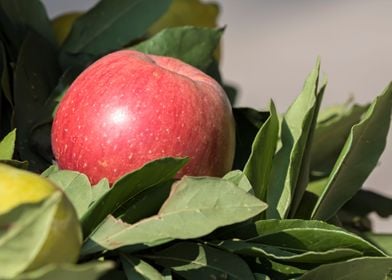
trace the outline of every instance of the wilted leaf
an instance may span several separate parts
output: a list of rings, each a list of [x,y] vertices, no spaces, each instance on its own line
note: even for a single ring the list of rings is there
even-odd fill
[[[360,122],[352,128],[350,135],[333,169],[323,192],[319,198],[312,214],[312,219],[326,220],[333,216],[348,200],[354,196],[357,191],[361,188],[363,183],[371,172],[375,167],[385,147],[390,124],[392,105],[392,84],[390,84],[381,95],[376,98]]]
[[[90,237],[92,241],[84,251],[90,253],[102,250],[102,248],[113,250],[120,247],[131,245],[155,246],[176,239],[187,239],[200,237],[208,234],[219,227],[240,222],[249,219],[267,208],[265,204],[236,186],[227,180],[215,178],[191,177],[185,177],[174,185],[173,185],[171,194],[161,208],[157,215],[150,217],[132,225],[125,223],[110,216],[102,223]]]
[[[322,280],[333,279],[356,280],[367,280],[371,279],[378,280],[384,280],[389,279],[390,274],[392,266],[392,258],[370,257],[364,257],[336,263],[330,264],[326,264],[312,270],[304,274],[299,280],[315,280],[313,279]]]
[[[29,204],[24,204],[15,208],[4,214],[0,215],[0,261],[1,265],[0,274],[0,278],[13,277],[22,272],[30,265],[44,243],[50,228],[51,223],[54,217],[61,194],[57,192],[47,199],[40,202]]]
[[[246,263],[241,258],[236,255],[204,245],[188,242],[180,242],[166,249],[154,253],[150,255],[144,255],[144,257],[149,258],[161,266],[172,269],[177,274],[189,280],[210,279],[228,279],[249,280],[254,279],[252,273]]]
[[[131,48],[148,54],[168,56],[177,58],[204,71],[205,71],[212,61],[214,51],[218,45],[224,29],[218,29],[190,26],[185,26],[181,27],[174,27],[165,29],[149,39]]]
[[[305,82],[303,89],[301,93],[287,111],[282,122],[281,131],[281,136],[282,146],[273,160],[272,174],[270,180],[270,185],[267,191],[267,202],[269,206],[267,213],[268,218],[283,218],[287,217],[301,174],[305,170],[301,169],[309,141],[313,121],[317,116],[318,105],[320,97],[317,93],[320,64],[318,60],[317,63]]]
[[[0,160],[11,160],[14,153],[15,142],[16,136],[16,130],[14,129],[5,136],[0,142]]]
[[[248,177],[257,198],[263,201],[267,201],[267,191],[272,165],[272,161],[274,156],[278,138],[279,126],[279,122],[274,103],[271,100],[270,109],[270,115],[263,125],[261,127],[256,136],[252,145],[252,150],[249,158],[244,167],[244,174]]]
[[[39,269],[18,276],[12,279],[15,280],[68,280],[72,279],[93,280],[98,280],[105,273],[114,267],[114,264],[110,262],[92,262],[78,265],[67,264],[51,265],[45,266]]]

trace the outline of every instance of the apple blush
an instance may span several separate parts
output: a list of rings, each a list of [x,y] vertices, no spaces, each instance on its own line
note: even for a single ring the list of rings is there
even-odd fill
[[[60,168],[79,171],[87,175],[93,185],[106,176],[111,184],[122,175],[140,168],[148,162],[165,157],[189,157],[189,162],[177,174],[178,179],[184,175],[201,176],[222,176],[232,168],[235,148],[235,125],[230,104],[222,87],[212,78],[195,68],[175,58],[151,55],[131,50],[122,50],[107,55],[96,61],[77,77],[68,90],[60,103],[55,115],[52,128],[52,146],[55,158]]]

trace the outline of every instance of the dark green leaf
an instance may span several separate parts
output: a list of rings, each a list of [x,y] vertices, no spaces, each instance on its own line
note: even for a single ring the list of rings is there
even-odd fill
[[[91,185],[86,175],[75,171],[65,170],[60,170],[50,174],[47,178],[54,182],[58,186],[63,190],[73,205],[76,211],[79,218],[83,217],[92,201],[92,196]]]
[[[336,248],[324,251],[315,251],[293,252],[285,249],[284,246],[273,246],[257,243],[238,240],[226,240],[216,244],[218,247],[229,251],[230,252],[237,254],[254,257],[266,257],[278,261],[289,263],[299,263],[320,264],[340,261],[362,256],[363,254],[356,250],[348,248]],[[283,238],[281,242],[285,242]]]
[[[331,217],[351,198],[357,193],[368,176],[377,164],[378,160],[382,153],[385,147],[387,134],[389,130],[392,106],[392,82],[385,90],[382,95],[378,96],[365,114],[361,122],[353,127],[330,176],[328,182],[315,207],[312,214],[313,219],[327,220]]]
[[[0,137],[4,137],[12,128],[13,103],[11,91],[11,77],[9,73],[9,67],[8,60],[5,48],[0,37],[0,117],[1,115],[0,122]]]
[[[57,62],[57,53],[49,43],[41,37],[34,33],[30,33],[22,45],[18,58],[15,74],[15,85],[14,90],[16,123],[17,131],[17,147],[20,157],[24,160],[28,160],[30,164],[30,168],[35,171],[41,171],[48,167],[49,163],[32,149],[31,136],[32,129],[38,116],[44,112],[43,106],[50,93],[57,83],[60,74]]]
[[[317,63],[305,82],[302,92],[288,110],[283,119],[281,129],[281,136],[282,146],[273,160],[273,166],[270,181],[270,185],[267,191],[267,202],[269,206],[267,213],[267,218],[283,218],[287,217],[299,179],[303,170],[301,169],[305,154],[313,121],[316,115],[318,100],[317,92],[320,64],[318,60]]]
[[[204,71],[205,71],[212,61],[214,51],[218,45],[224,29],[207,28],[205,27],[184,26],[180,27],[174,27],[165,29],[149,39],[131,48],[148,54],[174,57],[179,59]]]
[[[20,275],[12,280],[68,280],[72,279],[77,280],[98,280],[105,273],[114,267],[114,264],[110,262],[93,262],[77,265],[69,264],[51,265],[45,266],[39,269]]]
[[[114,215],[115,216],[122,219],[126,223],[132,224],[141,220],[157,214],[159,210],[164,202],[168,197],[170,193],[171,187],[174,181],[170,180],[171,181],[164,182],[147,189],[139,194],[138,194],[125,203],[122,207],[118,209]]]
[[[251,153],[252,144],[259,130],[263,123],[267,120],[269,116],[269,112],[263,112],[259,111],[249,108],[233,108],[233,114],[235,119],[236,125],[236,147],[235,158],[233,166],[233,170],[234,169],[244,170],[243,169]]]
[[[127,224],[110,216],[95,230],[90,239],[97,244],[88,244],[90,248],[84,249],[84,252],[92,253],[104,249],[112,250],[123,246],[134,245],[155,246],[176,239],[187,239],[200,237],[208,234],[219,227],[240,222],[248,219],[258,214],[267,208],[265,204],[236,186],[232,183],[226,180],[217,178],[189,177],[185,176],[182,180],[174,184],[170,195],[161,208],[157,215],[142,220],[132,225]]]
[[[21,169],[28,169],[29,164],[28,163],[27,161],[10,160],[0,160],[0,163],[2,163]]]
[[[44,5],[38,0],[31,0],[27,1],[23,0],[0,0],[0,22],[6,37],[12,43],[15,53],[24,40],[27,34],[31,31],[33,31],[41,36],[54,45],[55,43],[54,34],[47,14]]]
[[[284,264],[277,262],[267,258],[245,258],[252,271],[257,273],[261,273],[266,276],[260,279],[278,279],[276,280],[285,279],[294,279],[302,274],[308,270],[296,267],[291,264],[284,263]]]
[[[29,204],[24,204],[0,215],[0,261],[1,265],[0,274],[0,279],[9,277],[13,277],[24,271],[33,261],[35,257],[43,245],[45,241],[62,195],[58,191],[49,198],[40,202]]]
[[[103,221],[109,214],[113,213],[129,200],[141,192],[158,184],[169,180],[184,166],[188,159],[164,158],[149,163],[137,170],[120,178],[119,180],[115,182],[112,188],[93,205],[82,219],[82,223],[85,236],[87,236],[93,231],[95,227]]]
[[[144,255],[144,257],[149,258],[161,266],[172,269],[177,274],[186,279],[192,280],[207,279],[227,279],[250,280],[254,279],[253,275],[248,266],[243,260],[234,254],[223,251],[204,245],[188,242],[180,242],[164,250],[156,252],[152,255]]]
[[[273,156],[274,156],[277,143],[279,127],[279,122],[274,103],[271,100],[270,109],[270,115],[266,121],[261,127],[256,136],[252,145],[252,150],[249,158],[244,167],[244,174],[248,177],[257,198],[265,202],[267,197],[267,192],[272,164]]]
[[[343,210],[347,211],[358,216],[365,216],[373,212],[377,213],[380,217],[387,218],[392,215],[392,199],[373,192],[366,190],[360,190],[357,194],[344,205]]]
[[[282,246],[287,250],[291,250],[295,252],[304,252],[308,251],[323,252],[339,248],[346,248],[358,251],[365,255],[374,256],[384,255],[385,254],[368,242],[360,237],[354,234],[332,225],[318,221],[294,220],[269,220],[259,221],[255,223],[255,229],[258,234],[257,236],[249,238],[248,241],[276,246]]]
[[[368,233],[364,234],[365,238],[372,242],[374,244],[390,256],[392,256],[392,234],[383,234],[371,233]]]
[[[164,280],[164,278],[156,269],[146,262],[138,258],[129,255],[121,254],[120,256],[120,260],[127,276],[128,280]]]
[[[313,279],[322,280],[332,279],[337,280],[385,280],[389,279],[390,274],[392,267],[392,258],[370,257],[364,257],[336,263],[330,264],[326,264],[312,270],[304,274],[299,280],[315,280]]]
[[[341,151],[353,125],[359,122],[362,115],[370,105],[352,105],[348,102],[347,104],[331,107],[321,111],[317,121],[317,124],[312,144],[311,157],[311,171],[313,176],[328,176],[332,169]]]
[[[73,25],[70,33],[62,47],[64,52],[73,55],[81,53],[89,54],[93,56],[99,56],[118,49],[124,46],[128,43],[142,36],[150,25],[162,15],[167,9],[171,1],[167,0],[156,1],[152,0],[101,0],[97,5],[77,19]]]
[[[5,136],[0,142],[0,160],[11,160],[14,153],[15,142],[16,136],[16,130],[14,129]]]

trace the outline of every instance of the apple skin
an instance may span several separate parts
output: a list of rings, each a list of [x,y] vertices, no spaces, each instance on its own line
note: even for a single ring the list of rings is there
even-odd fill
[[[136,170],[148,162],[162,157],[190,157],[189,163],[176,175],[210,176],[222,176],[232,168],[235,149],[235,125],[230,104],[223,89],[215,80],[197,69],[177,59],[162,56],[148,55],[132,50],[122,50],[107,55],[97,61],[80,74],[70,87],[59,105],[54,118],[52,129],[52,146],[55,157],[60,168],[74,170],[85,173],[94,185],[104,176],[112,183],[126,173]]]

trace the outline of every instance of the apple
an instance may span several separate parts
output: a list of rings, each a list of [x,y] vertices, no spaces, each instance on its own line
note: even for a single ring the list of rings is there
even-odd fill
[[[60,198],[55,206],[55,211],[46,232],[43,228],[41,233],[44,237],[39,245],[39,250],[33,251],[29,249],[25,253],[20,245],[17,249],[21,254],[25,254],[25,259],[31,261],[24,266],[23,271],[29,271],[51,263],[75,263],[78,258],[82,242],[82,235],[80,223],[75,210],[71,203],[61,189],[48,180],[34,173],[18,169],[4,164],[0,164],[0,215],[5,214],[20,205],[30,203],[36,203],[48,198],[55,193],[59,194]],[[8,274],[8,271],[1,271],[0,275]],[[7,275],[11,277],[15,275]]]
[[[189,163],[176,175],[211,176],[222,176],[231,169],[235,150],[235,126],[230,104],[222,87],[212,78],[195,68],[175,58],[144,54],[133,50],[122,50],[107,55],[97,61],[80,74],[72,84],[61,101],[55,114],[52,129],[52,146],[55,158],[60,168],[74,170],[85,173],[94,184],[105,176],[111,183],[126,173],[136,170],[148,162],[162,157],[190,157]]]

